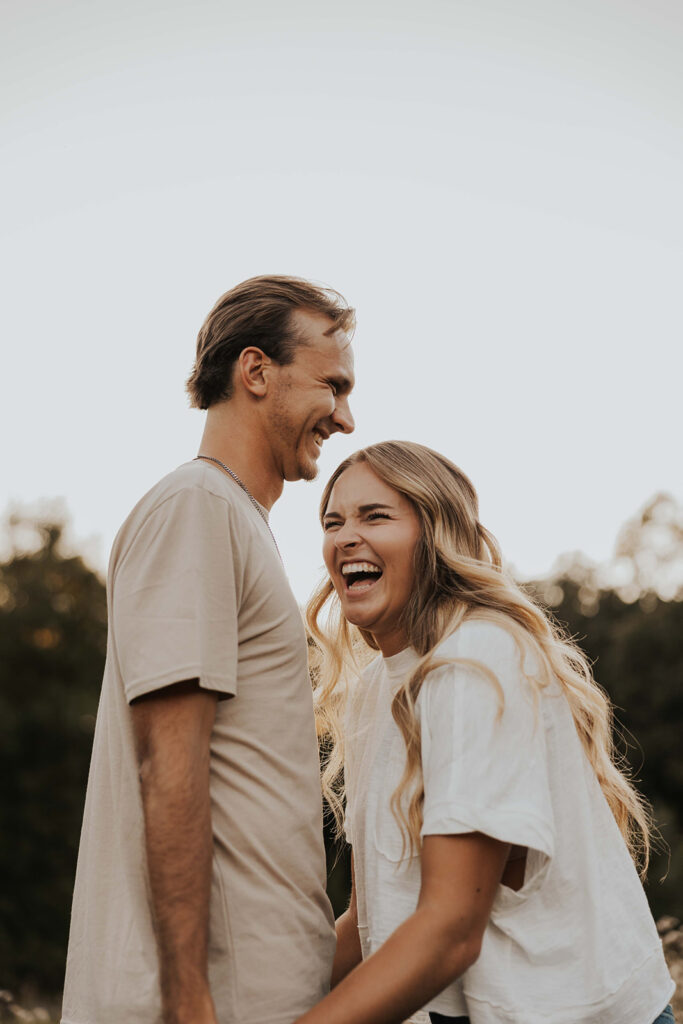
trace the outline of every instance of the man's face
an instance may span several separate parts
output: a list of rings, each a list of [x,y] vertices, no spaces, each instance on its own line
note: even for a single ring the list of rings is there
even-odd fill
[[[334,432],[351,433],[355,427],[347,399],[354,385],[353,355],[348,337],[341,329],[327,335],[334,323],[325,315],[297,310],[293,315],[293,328],[302,340],[297,346],[293,362],[288,365],[275,367],[275,383],[269,415],[270,442],[283,478],[290,481],[300,479],[313,480],[318,473],[317,463],[324,441]]]

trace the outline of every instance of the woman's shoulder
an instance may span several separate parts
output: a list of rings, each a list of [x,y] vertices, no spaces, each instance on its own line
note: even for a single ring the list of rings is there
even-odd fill
[[[492,660],[517,658],[526,653],[531,646],[531,640],[527,639],[523,630],[509,621],[502,615],[490,616],[474,615],[467,618],[447,637],[434,648],[435,658],[474,659],[487,663]]]
[[[524,628],[506,620],[505,616],[470,616],[452,633],[433,649],[433,659],[435,664],[433,677],[435,681],[450,679],[457,676],[461,683],[459,690],[463,695],[471,692],[478,699],[482,698],[481,680],[483,675],[492,681],[499,696],[528,693],[533,679],[540,675],[539,651],[533,639]]]

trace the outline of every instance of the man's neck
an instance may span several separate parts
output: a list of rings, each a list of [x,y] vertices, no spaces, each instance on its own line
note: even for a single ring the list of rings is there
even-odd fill
[[[215,458],[224,463],[236,474],[255,499],[269,511],[281,494],[284,482],[273,460],[271,451],[261,430],[259,420],[244,413],[245,409],[239,409],[237,402],[230,401],[211,407],[208,411],[204,430],[198,454]]]

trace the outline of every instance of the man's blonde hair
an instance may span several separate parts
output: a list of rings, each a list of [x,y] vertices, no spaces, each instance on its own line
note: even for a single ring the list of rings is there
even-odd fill
[[[334,290],[296,277],[278,276],[260,276],[248,279],[221,296],[208,315],[200,330],[197,340],[195,363],[186,384],[191,406],[203,409],[231,397],[233,370],[241,352],[251,346],[257,347],[277,363],[287,366],[294,358],[297,346],[301,341],[292,325],[292,314],[297,310],[323,314],[333,321],[328,333],[340,328],[350,335],[355,327],[355,314],[342,295]]]

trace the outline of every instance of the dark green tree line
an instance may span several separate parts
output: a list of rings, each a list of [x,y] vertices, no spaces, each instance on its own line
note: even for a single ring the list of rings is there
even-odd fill
[[[615,707],[617,748],[625,756],[637,785],[651,803],[662,841],[655,843],[646,889],[655,918],[668,913],[683,918],[683,859],[681,849],[683,837],[683,755],[680,738],[683,730],[683,601],[661,601],[652,592],[640,601],[626,603],[613,591],[600,591],[597,597],[598,609],[591,603],[588,611],[581,597],[582,585],[569,577],[561,577],[552,582],[563,592],[561,599],[552,610],[559,621],[565,624],[592,661],[596,679],[606,691]]]
[[[106,646],[106,604],[104,583],[80,558],[63,552],[61,522],[27,523],[22,524],[36,535],[33,547],[12,550],[0,564],[0,976],[0,989],[30,983],[46,993],[58,992],[62,983],[72,890],[92,739]],[[683,729],[683,600],[675,569],[683,549],[680,511],[660,498],[623,530],[612,577],[576,556],[565,560],[550,578],[529,585],[580,642],[594,663],[596,677],[614,702],[629,745],[623,748],[643,791],[651,801],[671,855],[667,880],[659,882],[668,865],[663,852],[653,858],[647,890],[655,916],[666,913],[683,918],[683,758],[679,740]],[[349,890],[348,851],[335,849],[328,825],[326,829],[331,896],[338,914],[345,907]]]
[[[36,527],[41,542],[33,553],[13,552],[0,568],[0,876],[2,883],[0,894],[0,988],[31,983],[48,992],[61,990],[74,874],[95,717],[106,647],[106,602],[103,582],[77,557],[66,557],[60,552],[61,524],[50,523]]]

